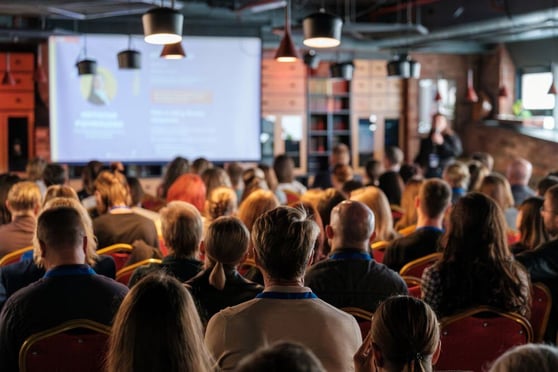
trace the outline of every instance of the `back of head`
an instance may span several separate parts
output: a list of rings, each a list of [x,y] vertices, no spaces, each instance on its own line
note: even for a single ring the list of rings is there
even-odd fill
[[[199,246],[203,232],[203,224],[201,216],[198,210],[191,204],[181,201],[172,201],[165,207],[160,210],[162,234],[166,245],[172,252],[174,256],[181,258],[189,258],[195,253]]]
[[[41,201],[41,195],[40,190],[36,183],[31,181],[26,181],[22,182],[19,182],[13,185],[8,192],[7,199],[8,206],[12,213],[29,212],[39,208]]]
[[[205,170],[202,174],[201,177],[206,187],[206,195],[209,196],[214,189],[220,187],[232,187],[230,179],[227,173],[223,168],[219,167],[214,167]]]
[[[538,195],[543,196],[547,190],[551,187],[555,185],[558,185],[558,176],[548,175],[547,175],[538,182],[536,191]]]
[[[494,160],[493,156],[488,153],[484,152],[475,152],[471,155],[471,159],[481,162],[489,171],[493,171]]]
[[[161,274],[146,276],[132,288],[123,301],[115,318],[110,339],[108,362],[108,372],[137,372],[166,371],[171,372],[192,371],[211,372],[211,360],[204,345],[202,326],[192,297],[181,283],[174,278]]]
[[[0,225],[10,223],[12,219],[11,213],[6,206],[6,202],[8,195],[9,191],[15,183],[22,181],[17,175],[5,173],[5,174],[0,175]]]
[[[355,200],[363,203],[371,209],[375,216],[375,226],[376,240],[392,240],[394,232],[393,227],[393,219],[389,203],[387,198],[380,188],[370,186],[353,191],[350,198],[351,200]]]
[[[544,195],[544,199],[546,200],[548,199],[551,205],[552,209],[552,211],[558,211],[558,185],[556,185],[551,187],[546,191]]]
[[[531,177],[532,171],[532,164],[527,160],[523,158],[516,158],[508,165],[506,173],[506,177],[509,181],[511,185],[527,185]]]
[[[379,160],[373,159],[367,161],[365,165],[365,169],[366,175],[370,183],[375,184],[380,176],[382,172],[382,164]]]
[[[448,164],[445,168],[443,172],[443,179],[449,183],[451,187],[460,188],[467,190],[469,185],[470,176],[468,167],[463,163],[459,161],[455,161],[455,162]]]
[[[401,197],[401,207],[403,211],[403,215],[396,224],[396,229],[401,229],[411,225],[416,224],[418,219],[418,215],[415,200],[419,195],[419,193],[425,181],[422,179],[410,179],[405,185]]]
[[[256,167],[244,170],[242,175],[242,179],[244,184],[244,188],[241,199],[242,202],[248,198],[250,194],[258,190],[269,190],[269,187],[266,181],[264,171],[261,169]]]
[[[523,201],[518,208],[519,213],[521,217],[519,226],[517,226],[520,238],[520,242],[529,249],[534,249],[543,243],[549,240],[549,236],[548,233],[544,227],[544,223],[540,211],[543,206],[544,199],[537,197],[530,197]]]
[[[307,265],[311,256],[314,243],[319,233],[319,227],[313,220],[308,217],[305,209],[280,206],[260,216],[256,221],[252,230],[252,240],[255,250],[256,257],[263,270],[273,279],[292,280],[301,278],[304,274]]]
[[[203,211],[206,195],[206,188],[203,181],[199,175],[191,173],[186,173],[181,176],[172,184],[167,193],[167,202],[178,200],[190,203],[196,207],[200,212]]]
[[[212,220],[222,216],[229,216],[235,213],[237,209],[237,195],[235,191],[231,188],[222,186],[216,188],[211,191],[206,202],[206,217]]]
[[[558,370],[558,350],[555,346],[540,344],[527,344],[514,347],[502,355],[494,362],[489,371],[492,372],[521,372],[526,371],[549,372],[553,372]]]
[[[323,192],[322,196],[317,205],[317,208],[323,223],[324,227],[330,223],[330,218],[332,209],[337,205],[346,199],[345,195],[338,190],[332,188],[328,188]]]
[[[190,168],[190,164],[188,160],[182,157],[176,157],[168,164],[165,173],[162,184],[162,197],[166,198],[168,190],[177,178],[184,174],[188,172]]]
[[[386,370],[403,371],[432,371],[433,357],[439,347],[440,331],[436,315],[429,305],[419,299],[407,296],[398,296],[389,298],[379,305],[372,319],[370,334],[374,349],[378,349],[383,357],[383,366]]]
[[[436,218],[442,216],[450,203],[452,194],[450,186],[445,181],[438,179],[429,179],[424,182],[421,187],[419,193],[419,197],[421,201],[420,205],[423,212],[430,218]]]
[[[479,192],[480,192],[490,197],[497,202],[497,203],[503,211],[514,206],[514,201],[513,196],[510,185],[506,178],[499,174],[495,173],[492,173],[484,177],[480,185]]]
[[[97,208],[100,213],[106,213],[110,207],[117,205],[131,205],[131,200],[127,183],[125,176],[118,172],[114,173],[107,171],[102,171],[95,181],[95,189],[97,197]]]
[[[334,232],[334,244],[333,249],[346,248],[353,248],[358,249],[367,248],[369,240],[374,230],[374,214],[366,205],[360,202],[352,200],[340,202],[332,211],[330,223],[331,227]]]
[[[138,178],[136,177],[126,177],[127,182],[129,186],[130,195],[131,201],[131,205],[134,206],[140,205],[144,195],[144,191],[142,186]]]
[[[294,177],[294,162],[292,158],[285,154],[276,156],[273,163],[273,169],[276,175],[277,179],[279,183],[289,183],[293,181]]]
[[[195,159],[192,164],[191,171],[195,174],[202,175],[205,170],[210,168],[214,166],[213,165],[208,159],[201,157]]]
[[[285,371],[296,372],[325,372],[324,367],[311,350],[302,345],[289,342],[281,342],[269,347],[262,348],[242,359],[237,367],[236,372],[281,372]]]
[[[71,198],[79,200],[78,196],[76,192],[72,187],[64,185],[52,185],[47,188],[42,204],[44,208],[46,203],[55,198]]]
[[[209,278],[210,284],[219,289],[223,289],[225,284],[225,278],[223,266],[234,266],[238,265],[246,253],[249,245],[249,232],[243,223],[237,217],[220,217],[211,223],[208,228],[204,239],[206,259],[212,264],[213,269]]]
[[[35,237],[38,242],[42,242],[54,252],[71,251],[80,249],[82,245],[82,241],[86,234],[85,222],[79,212],[79,211],[71,207],[61,206],[43,210],[38,217]]]
[[[232,187],[237,188],[240,184],[241,179],[242,181],[242,174],[244,170],[241,164],[237,162],[234,162],[227,165],[226,170],[228,174],[231,181]]]
[[[94,160],[87,163],[85,167],[83,168],[81,173],[83,185],[84,190],[89,194],[92,194],[94,191],[94,182],[97,177],[103,168],[103,164],[98,161]]]
[[[279,202],[274,193],[268,190],[256,190],[249,195],[246,199],[242,201],[237,214],[240,219],[245,224],[249,231],[252,231],[252,227],[257,218],[264,213],[279,206]]]
[[[338,164],[340,163],[333,165],[332,174],[332,180],[334,184],[336,184],[341,185],[350,180],[353,178],[353,169],[347,164]]]
[[[404,155],[402,150],[399,147],[395,146],[390,146],[385,149],[385,158],[391,167],[392,166],[397,165],[401,165],[404,159]]]
[[[350,162],[350,153],[349,148],[346,144],[342,143],[339,143],[333,147],[331,157],[331,162],[330,160],[331,165],[339,164],[343,164],[348,165]]]
[[[411,179],[415,178],[420,176],[419,167],[415,164],[402,164],[400,168],[399,173],[402,179],[404,184],[408,183]]]
[[[55,163],[47,164],[43,172],[43,179],[47,187],[53,185],[62,185],[66,183],[68,179],[68,176],[66,170],[62,165]]]
[[[470,176],[470,180],[469,184],[468,191],[479,191],[481,183],[484,178],[485,177],[490,174],[490,170],[484,164],[477,160],[470,160],[468,163],[468,167]]]
[[[31,181],[43,180],[43,173],[45,168],[47,164],[46,160],[40,157],[35,157],[30,159],[26,166],[27,179]]]

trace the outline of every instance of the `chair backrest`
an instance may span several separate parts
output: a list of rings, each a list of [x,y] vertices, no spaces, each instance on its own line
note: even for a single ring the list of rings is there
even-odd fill
[[[300,194],[294,191],[290,190],[283,190],[287,200],[287,205],[291,205],[296,203],[300,201]]]
[[[369,332],[371,327],[371,320],[373,313],[357,307],[345,307],[340,309],[354,316],[357,322],[361,331],[362,339],[365,339]]]
[[[33,250],[33,246],[28,246],[9,253],[4,256],[0,259],[0,267],[8,265],[12,263],[18,262],[23,254],[26,252],[31,251]]]
[[[421,280],[422,274],[424,270],[432,265],[442,257],[442,253],[436,252],[412,261],[403,266],[399,272],[401,276],[406,276],[416,278]]]
[[[441,343],[442,347],[440,357],[436,365],[436,370],[459,370],[484,371],[493,361],[510,348],[531,342],[533,338],[532,328],[528,320],[518,314],[501,312],[491,307],[483,306],[467,310],[453,316],[441,319]]]
[[[97,250],[96,254],[103,255],[110,255],[114,259],[117,272],[123,268],[130,257],[133,249],[132,245],[124,243],[117,243],[101,249]]]
[[[247,258],[244,262],[240,263],[237,270],[243,276],[251,269],[257,267],[254,259],[251,258]]]
[[[533,283],[531,296],[532,298],[530,322],[532,326],[534,335],[534,342],[543,342],[550,315],[552,304],[552,297],[548,288],[543,283]]]
[[[416,228],[417,225],[415,224],[408,226],[397,231],[402,237],[407,236],[414,232],[415,232]]]
[[[163,260],[150,258],[151,259],[146,259],[138,262],[131,265],[126,266],[119,270],[116,274],[115,280],[127,286],[134,271],[139,267],[144,265],[153,264],[160,264]]]
[[[39,333],[30,336],[23,344],[19,353],[19,372],[49,371],[66,372],[74,371],[89,372],[99,372],[104,371],[104,363],[108,347],[108,341],[111,327],[86,319],[76,319]]]
[[[415,277],[409,276],[402,276],[402,278],[405,282],[407,286],[408,290],[410,296],[421,299],[421,285],[422,281],[419,279]]]
[[[390,242],[388,241],[379,241],[371,244],[372,253],[374,260],[380,263],[382,263],[385,252],[386,247],[388,246]]]

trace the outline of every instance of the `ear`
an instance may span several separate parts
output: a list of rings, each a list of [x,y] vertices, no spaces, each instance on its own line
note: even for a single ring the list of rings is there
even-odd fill
[[[440,356],[441,350],[441,340],[439,340],[437,347],[433,355],[432,359],[432,363],[434,366],[437,362]]]
[[[383,367],[384,363],[383,355],[380,348],[379,348],[377,344],[373,343],[372,344],[372,350],[374,358],[375,364],[379,367]]]
[[[334,235],[334,232],[331,226],[332,225],[326,225],[325,230],[326,238],[329,239],[333,239]]]

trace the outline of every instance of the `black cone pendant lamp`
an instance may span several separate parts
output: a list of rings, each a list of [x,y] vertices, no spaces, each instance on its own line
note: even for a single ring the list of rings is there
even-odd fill
[[[298,53],[295,47],[291,36],[290,13],[290,0],[288,0],[285,9],[285,33],[275,54],[275,59],[279,62],[294,62],[299,58]]]

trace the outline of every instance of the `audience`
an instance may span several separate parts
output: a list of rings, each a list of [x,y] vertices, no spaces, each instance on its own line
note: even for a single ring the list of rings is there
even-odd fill
[[[213,167],[213,165],[210,161],[205,158],[201,157],[199,157],[194,160],[191,167],[191,172],[200,176],[208,169]]]
[[[229,163],[226,169],[228,174],[231,181],[232,187],[235,192],[237,196],[237,200],[241,200],[244,185],[242,181],[242,174],[244,170],[242,164],[237,162]]]
[[[332,187],[340,191],[342,191],[344,184],[354,179],[354,175],[353,170],[348,164],[337,164],[333,166],[331,174],[331,181]]]
[[[544,222],[540,212],[543,207],[544,198],[536,197],[531,197],[524,200],[520,205],[518,209],[518,213],[516,222],[516,226],[519,234],[519,240],[509,248],[516,255],[523,252],[533,250],[549,240],[549,235],[544,226]]]
[[[481,183],[478,191],[492,198],[498,205],[504,213],[508,230],[515,230],[517,214],[517,209],[513,206],[515,205],[511,189],[509,184],[505,177],[497,173],[493,173],[484,177]]]
[[[47,164],[46,160],[40,157],[34,157],[28,161],[25,170],[26,176],[28,181],[35,182],[41,191],[41,195],[45,195],[44,194],[47,188],[43,179],[44,171]]]
[[[416,203],[416,199],[419,193],[419,191],[425,180],[419,179],[412,179],[407,182],[404,188],[403,193],[401,199],[401,208],[403,212],[402,216],[397,222],[395,226],[395,230],[400,230],[409,226],[416,225],[418,216],[417,212]]]
[[[156,272],[164,272],[175,277],[183,282],[195,276],[202,268],[202,263],[196,259],[202,238],[203,224],[201,216],[198,210],[191,204],[181,201],[174,201],[169,203],[160,211],[161,219],[162,235],[164,243],[168,250],[169,254],[163,258],[162,263],[156,263],[138,267],[131,276],[129,286],[131,287],[142,278],[149,274]]]
[[[204,171],[201,176],[206,188],[206,199],[210,195],[213,190],[219,187],[226,187],[231,188],[232,186],[230,179],[227,173],[223,168],[219,167],[212,167],[214,168],[209,168]]]
[[[44,210],[45,205],[51,200],[55,198],[63,198],[80,199],[76,192],[72,187],[65,185],[50,185],[45,191],[44,197],[42,203],[42,207]]]
[[[558,176],[550,175],[548,175],[539,180],[537,184],[536,195],[542,197],[543,197],[546,191],[551,187],[558,184]]]
[[[98,247],[102,248],[119,243],[125,243],[132,244],[137,240],[141,240],[151,247],[158,248],[158,238],[155,223],[150,219],[135,213],[130,209],[131,201],[129,191],[125,177],[119,173],[112,173],[108,171],[104,171],[100,173],[95,182],[95,193],[97,208],[99,215],[93,222],[94,229],[98,242]]]
[[[266,212],[279,206],[279,202],[273,192],[266,190],[257,190],[250,194],[241,204],[238,211],[238,217],[246,226],[250,233],[253,225],[258,217]]]
[[[242,277],[237,270],[238,265],[245,257],[248,249],[249,239],[249,232],[241,221],[235,217],[221,217],[212,222],[208,229],[204,240],[201,245],[205,260],[204,270],[194,277],[186,282],[188,287],[194,298],[201,319],[204,324],[216,313],[229,306],[233,306],[252,299],[263,290],[261,286]]]
[[[398,294],[407,294],[407,288],[405,283],[399,275],[380,263],[374,261],[369,252],[370,242],[374,232],[374,213],[364,204],[357,201],[344,201],[332,209],[330,223],[326,228],[327,237],[331,244],[332,252],[328,259],[311,266],[307,272],[305,282],[321,299],[338,308],[355,307],[374,312],[379,303],[390,296]]]
[[[147,277],[137,284],[124,299],[115,317],[108,349],[107,372],[150,372],[154,371],[177,372],[191,371],[202,372],[213,372],[212,360],[203,343],[203,329],[192,298],[180,282],[171,277],[161,274]]]
[[[70,207],[59,207],[45,210],[39,215],[34,243],[40,250],[40,255],[47,270],[43,278],[19,291],[8,299],[0,315],[0,371],[18,371],[18,355],[23,342],[31,335],[73,319],[86,319],[109,325],[127,291],[126,287],[110,279],[96,274],[86,262],[87,258],[86,254],[88,242],[86,230],[86,222],[79,211]]]
[[[471,155],[471,159],[477,161],[481,162],[488,170],[489,172],[493,172],[494,160],[493,156],[486,152],[475,152]]]
[[[555,346],[540,344],[526,344],[510,349],[498,358],[492,365],[489,372],[521,372],[526,371],[549,372],[554,372],[558,370],[558,350]]]
[[[244,171],[242,177],[244,188],[242,193],[241,202],[245,201],[251,193],[260,190],[270,190],[270,189],[266,181],[264,172],[259,168],[249,168]]]
[[[399,272],[404,265],[412,261],[438,251],[439,246],[438,242],[443,233],[443,221],[446,211],[450,204],[451,198],[451,190],[449,186],[445,181],[437,179],[429,179],[421,186],[420,191],[415,203],[418,216],[416,231],[407,236],[396,239],[386,248],[383,263],[393,270]]]
[[[332,209],[342,201],[346,200],[345,195],[339,191],[333,188],[329,188],[324,190],[322,195],[318,202],[317,207],[318,212],[320,216],[324,228],[330,224],[330,218]],[[323,255],[326,256],[330,253],[331,249],[328,239],[324,239]]]
[[[468,162],[468,166],[470,178],[468,189],[469,192],[475,191],[479,191],[482,182],[484,178],[491,173],[490,171],[484,164],[477,160],[471,160]]]
[[[95,188],[94,185],[95,180],[101,171],[102,171],[103,165],[100,161],[92,160],[87,163],[83,168],[81,173],[82,185],[82,189],[78,193],[79,200],[83,200],[94,195]]]
[[[7,200],[9,191],[15,183],[22,181],[17,175],[13,174],[9,174],[5,173],[0,175],[0,226],[9,223],[13,220],[10,212],[6,205]]]
[[[444,169],[442,178],[450,185],[452,192],[452,204],[456,204],[457,200],[466,194],[468,189],[470,177],[468,167],[464,163],[457,161],[449,164]]]
[[[207,225],[219,217],[224,216],[230,216],[236,214],[237,210],[237,196],[235,191],[228,187],[221,186],[214,189],[212,191],[209,195],[205,203],[205,221]]]
[[[350,151],[348,146],[343,143],[339,143],[334,146],[331,153],[329,160],[329,165],[327,169],[320,169],[316,174],[313,181],[312,188],[318,188],[325,189],[333,187],[331,176],[332,171],[334,166],[338,164],[343,165],[350,165]]]
[[[293,193],[299,196],[303,194],[307,191],[306,187],[299,182],[295,180],[294,175],[294,162],[292,158],[285,154],[276,156],[273,163],[273,169],[276,175],[278,182],[277,189],[288,194],[289,193]]]
[[[506,177],[510,183],[514,201],[516,207],[520,204],[527,198],[535,195],[535,191],[528,186],[532,172],[532,165],[528,160],[521,158],[515,158],[508,166],[506,170]]]
[[[441,246],[443,254],[442,259],[423,272],[421,288],[424,300],[433,308],[440,317],[448,316],[471,307],[485,305],[492,306],[506,312],[516,312],[522,315],[530,314],[530,285],[527,273],[513,258],[506,242],[506,225],[502,211],[492,199],[480,193],[471,193],[461,198],[453,207],[450,214],[448,230],[443,238]]]
[[[166,200],[167,202],[176,201],[183,201],[194,205],[200,213],[203,212],[206,198],[206,187],[203,181],[199,175],[192,173],[185,173],[177,178],[173,184],[170,187],[167,193]]]
[[[370,333],[354,356],[355,372],[410,371],[416,371],[431,372],[441,352],[440,329],[436,315],[432,309],[424,301],[406,296],[397,296],[388,299],[380,305],[372,318]]]
[[[46,187],[53,185],[65,185],[68,181],[68,176],[67,169],[60,164],[54,163],[50,163],[45,166],[43,173],[43,180]]]
[[[401,199],[404,186],[403,181],[399,173],[401,165],[404,159],[403,153],[401,149],[395,146],[390,146],[385,149],[383,163],[385,171],[379,178],[379,187],[384,193],[388,199],[390,205],[401,205]]]
[[[344,371],[351,370],[353,356],[362,341],[358,325],[352,316],[337,309],[320,300],[309,288],[304,286],[304,273],[312,254],[312,248],[319,231],[316,223],[308,218],[304,210],[281,206],[265,213],[258,218],[252,230],[252,239],[256,253],[255,258],[264,275],[265,289],[257,298],[239,305],[222,310],[210,319],[205,337],[206,345],[222,370],[227,371],[235,369],[240,359],[257,349],[270,343],[286,340],[300,343],[313,351],[328,371]]]
[[[375,216],[375,228],[372,242],[385,241],[390,241],[399,236],[394,229],[393,219],[388,200],[382,191],[376,187],[370,186],[354,191],[351,195],[350,199],[364,203],[367,207],[371,209]]]
[[[142,204],[145,194],[142,186],[138,178],[134,177],[126,177],[127,183],[129,187],[130,196],[131,200],[131,207],[132,212],[145,217],[151,220],[155,225],[158,236],[161,236],[161,224],[160,217],[159,213],[143,207]]]
[[[188,160],[182,157],[176,157],[166,166],[166,170],[164,173],[162,182],[158,189],[157,193],[160,198],[166,199],[168,191],[172,184],[182,175],[189,172],[190,164]]]
[[[293,372],[325,372],[324,367],[311,350],[301,344],[289,342],[280,342],[268,347],[261,348],[241,360],[235,372],[282,372],[286,371]]]
[[[379,186],[379,178],[383,171],[382,164],[379,160],[371,159],[366,162],[365,167],[365,171],[367,182],[364,186]]]
[[[27,181],[14,184],[10,189],[7,196],[6,205],[11,215],[11,222],[0,226],[0,258],[14,251],[31,245],[36,224],[36,218],[40,208],[41,202],[41,195],[40,190],[35,182]]]

